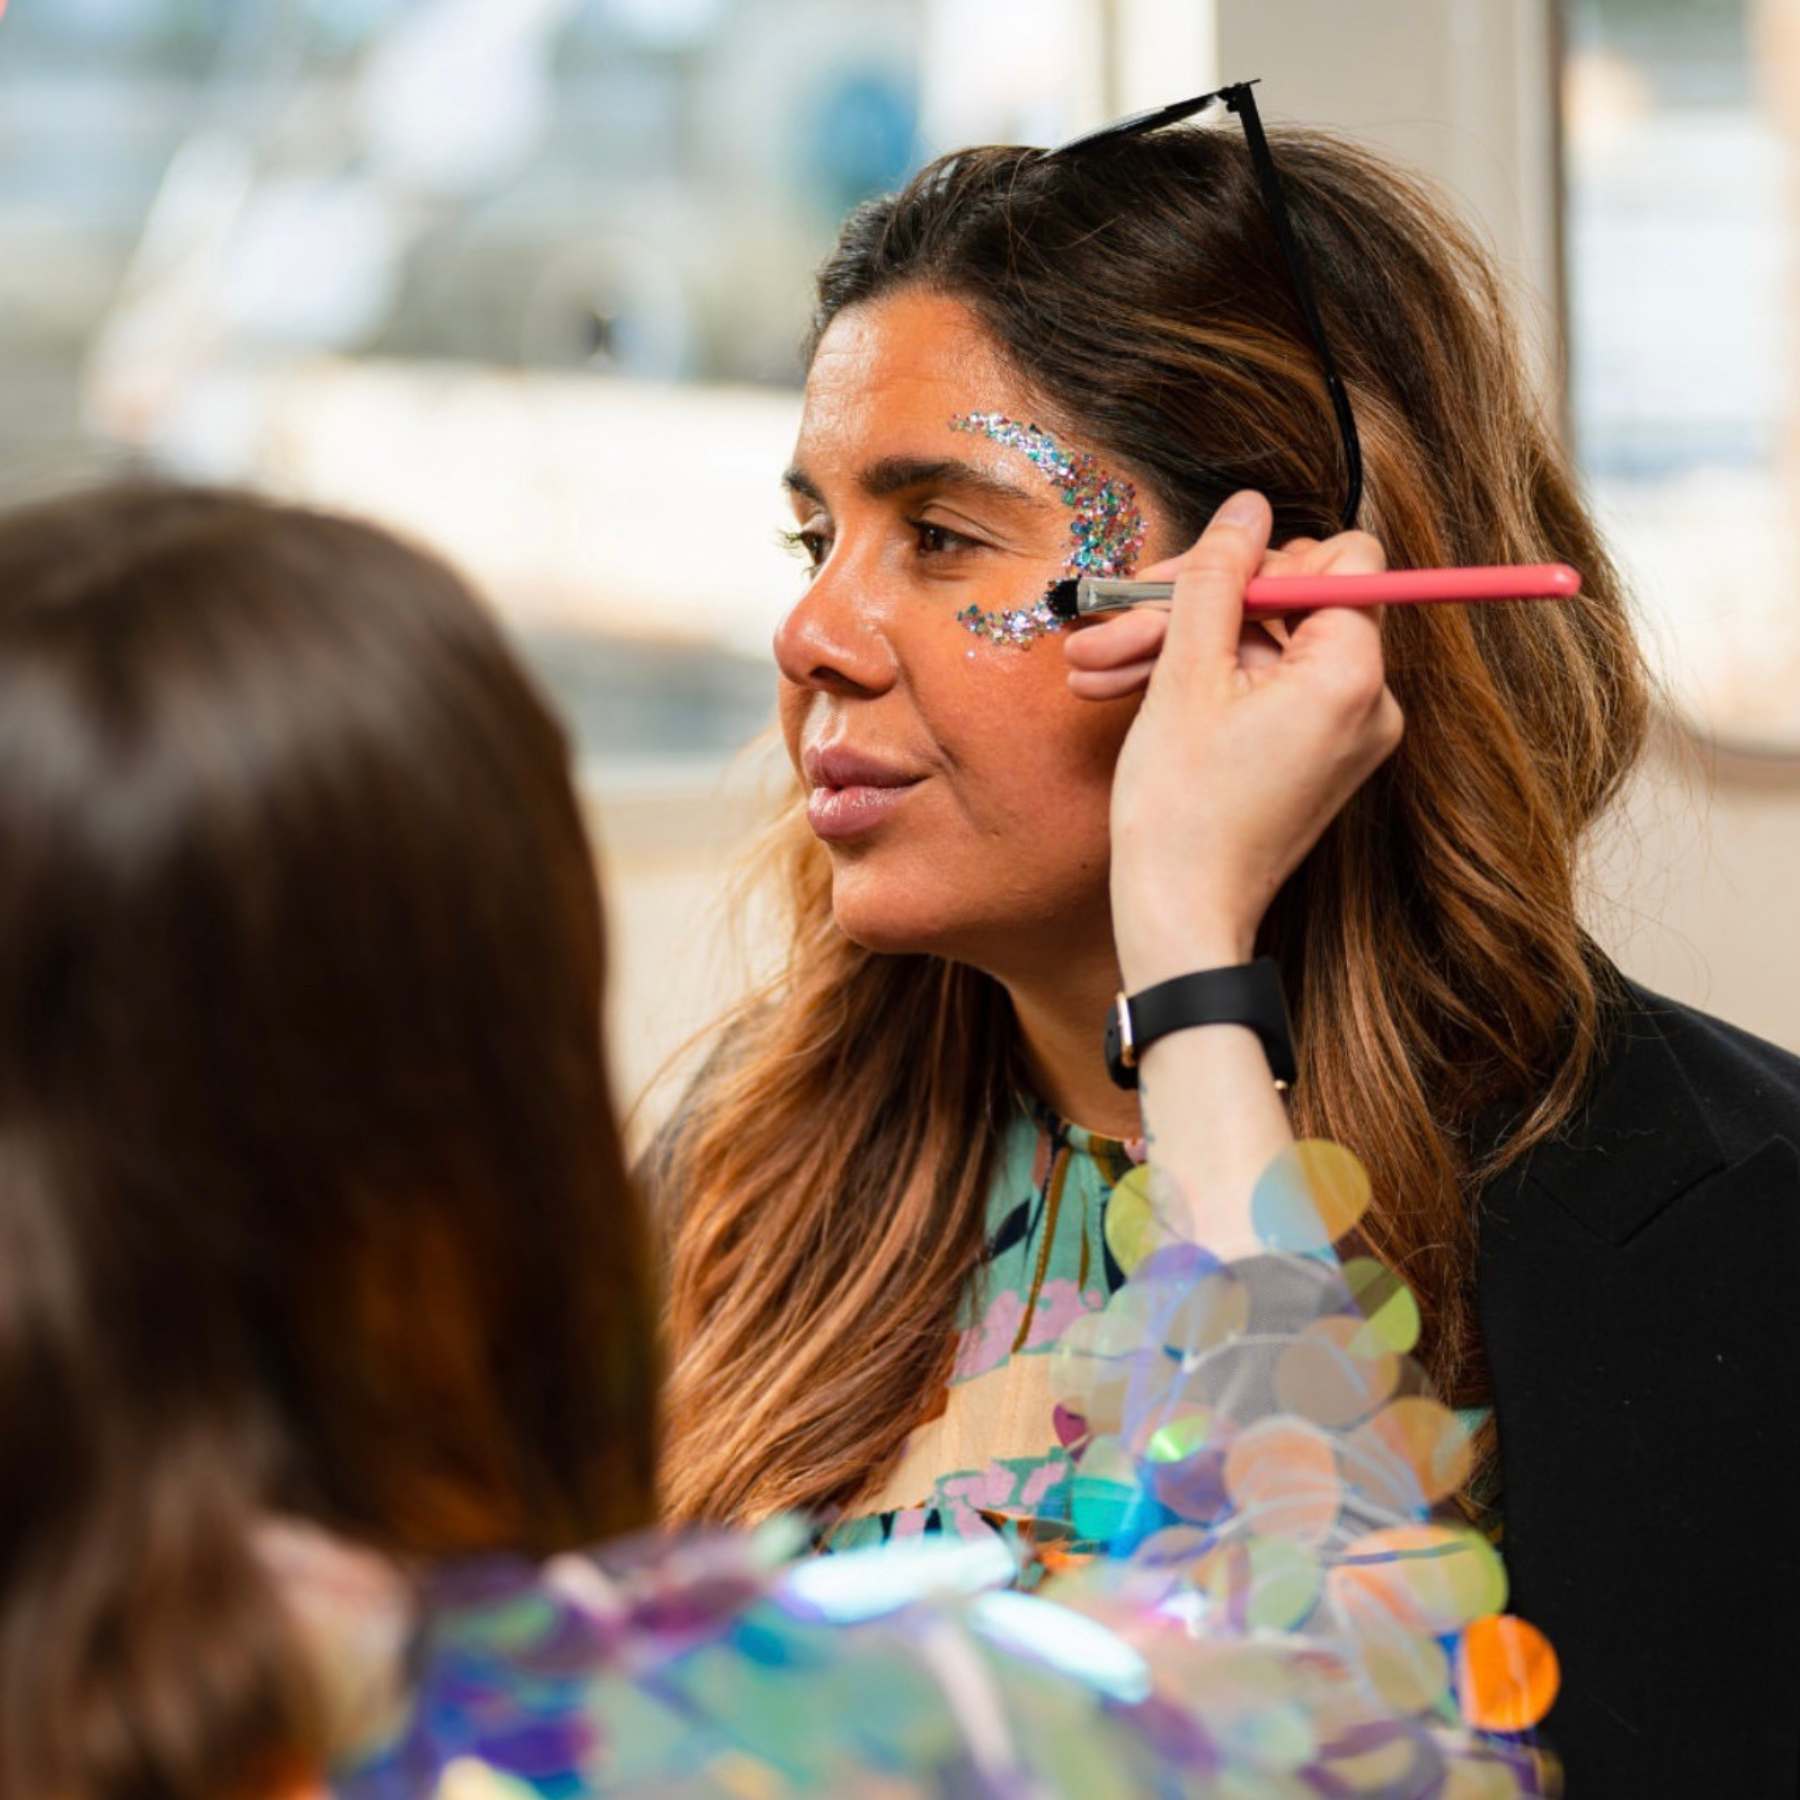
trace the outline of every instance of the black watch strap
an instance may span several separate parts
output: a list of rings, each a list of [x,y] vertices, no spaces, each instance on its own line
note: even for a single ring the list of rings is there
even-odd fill
[[[1277,1084],[1291,1085],[1298,1073],[1289,1020],[1277,965],[1267,956],[1251,963],[1197,972],[1160,983],[1129,997],[1120,995],[1106,1034],[1106,1058],[1110,1076],[1118,1086],[1129,1089],[1138,1086],[1137,1061],[1151,1044],[1176,1031],[1209,1024],[1239,1024],[1257,1032]]]

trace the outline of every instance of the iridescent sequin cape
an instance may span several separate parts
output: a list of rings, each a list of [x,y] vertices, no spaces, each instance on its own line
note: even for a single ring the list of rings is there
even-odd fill
[[[420,1595],[396,1710],[333,1775],[340,1800],[602,1795],[1073,1796],[1497,1800],[1547,1791],[1530,1732],[1555,1695],[1555,1656],[1529,1625],[1505,1615],[1500,1557],[1480,1534],[1432,1512],[1467,1472],[1468,1439],[1407,1358],[1419,1321],[1406,1289],[1374,1264],[1339,1264],[1331,1250],[1367,1202],[1367,1180],[1336,1146],[1301,1145],[1270,1169],[1254,1209],[1267,1254],[1225,1266],[1168,1233],[1147,1175],[1115,1186],[1109,1241],[1121,1279],[1108,1302],[1061,1332],[1051,1385],[1069,1444],[1068,1519],[1052,1576],[1030,1595],[1010,1586],[1034,1551],[1029,1531],[938,1539],[795,1561],[801,1527],[632,1545],[548,1565],[490,1562],[437,1571]]]

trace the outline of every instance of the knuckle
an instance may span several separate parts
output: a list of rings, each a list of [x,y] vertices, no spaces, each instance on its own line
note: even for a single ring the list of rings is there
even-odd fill
[[[1343,563],[1366,567],[1369,572],[1383,572],[1387,566],[1386,551],[1381,541],[1365,531],[1354,530],[1342,534],[1336,541],[1341,548]]]
[[[1384,758],[1396,751],[1404,738],[1405,724],[1404,711],[1391,693],[1384,690],[1385,700],[1378,711],[1376,721],[1376,738]]]

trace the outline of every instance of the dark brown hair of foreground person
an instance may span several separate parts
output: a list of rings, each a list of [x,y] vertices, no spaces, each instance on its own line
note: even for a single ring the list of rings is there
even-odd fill
[[[82,496],[0,523],[0,1731],[0,1793],[23,1800],[230,1800],[279,1786],[311,1752],[307,1672],[252,1543],[260,1520],[295,1515],[399,1558],[436,1559],[501,1547],[542,1555],[640,1526],[650,1517],[655,1327],[642,1226],[622,1176],[600,1042],[601,917],[564,739],[478,607],[448,570],[364,526],[230,496],[148,489]]]
[[[1326,135],[1284,132],[1275,151],[1366,451],[1363,517],[1397,567],[1569,560],[1585,581],[1577,604],[1392,609],[1383,622],[1390,683],[1407,717],[1404,745],[1347,808],[1274,903],[1263,932],[1295,1010],[1302,1071],[1291,1107],[1296,1132],[1341,1140],[1368,1163],[1378,1199],[1368,1246],[1412,1283],[1427,1317],[1423,1352],[1442,1392],[1462,1404],[1483,1400],[1487,1384],[1473,1311],[1474,1194],[1483,1178],[1570,1116],[1604,1034],[1607,973],[1577,923],[1578,845],[1634,760],[1646,728],[1647,688],[1615,573],[1578,496],[1551,420],[1532,397],[1493,267],[1438,201],[1391,166]],[[658,1173],[678,1216],[667,1500],[676,1517],[754,1518],[783,1507],[848,1507],[872,1489],[949,1373],[966,1282],[979,1261],[992,1153],[1024,1082],[1007,997],[987,976],[934,959],[868,954],[834,928],[826,853],[804,829],[798,794],[782,843],[794,946],[784,975],[736,1017],[729,1055],[691,1098]],[[1042,401],[1041,423],[1093,446],[1150,491],[1190,538],[1234,490],[1258,488],[1274,503],[1277,539],[1334,532],[1344,473],[1332,407],[1239,132],[1229,128],[1170,130],[1052,163],[1011,147],[952,155],[851,217],[821,274],[813,343],[840,311],[914,285],[967,303]],[[1480,1141],[1495,1117],[1514,1126],[1501,1150]]]

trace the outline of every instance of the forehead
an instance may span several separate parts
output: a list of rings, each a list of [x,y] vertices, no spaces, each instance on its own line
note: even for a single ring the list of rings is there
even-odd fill
[[[837,454],[889,454],[902,440],[928,434],[939,442],[950,433],[952,416],[971,411],[998,411],[1024,416],[1043,410],[970,311],[962,302],[921,291],[906,290],[846,309],[835,318],[820,341],[808,375],[800,434],[801,460],[808,463]]]

